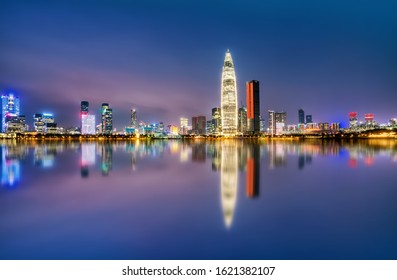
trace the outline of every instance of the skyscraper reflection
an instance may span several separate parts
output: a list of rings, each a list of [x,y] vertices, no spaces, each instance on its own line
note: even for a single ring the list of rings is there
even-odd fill
[[[89,166],[95,165],[95,153],[96,147],[95,143],[82,143],[81,146],[81,177],[85,178],[89,176]]]
[[[238,160],[237,147],[236,142],[232,141],[224,141],[221,146],[221,201],[225,224],[227,228],[231,227],[235,210],[237,198],[238,169]]]
[[[246,170],[247,168],[246,177],[246,193],[248,197],[253,198],[258,197],[259,195],[260,177],[260,149],[259,145],[252,145],[247,147],[248,153],[247,161],[247,165]]]
[[[5,187],[13,187],[19,183],[21,178],[21,171],[20,160],[26,158],[27,150],[25,145],[19,145],[15,143],[10,144],[12,145],[5,146],[1,146],[0,152],[1,162],[1,185]]]
[[[103,176],[108,176],[109,174],[109,172],[112,168],[112,158],[113,152],[111,144],[107,143],[104,143],[101,147],[101,172]]]

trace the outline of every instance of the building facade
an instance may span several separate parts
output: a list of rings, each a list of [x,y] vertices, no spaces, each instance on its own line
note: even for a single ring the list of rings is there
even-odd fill
[[[259,81],[253,80],[246,83],[246,91],[247,113],[247,132],[251,134],[259,134],[260,130],[260,102],[259,85]]]
[[[195,116],[197,117],[192,117],[192,133],[198,135],[202,135],[206,134],[206,117],[204,116]]]
[[[222,74],[221,91],[221,111],[222,133],[224,135],[236,135],[237,131],[238,114],[237,109],[237,91],[236,78],[235,73],[234,66],[231,54],[229,50],[227,50],[225,57]]]

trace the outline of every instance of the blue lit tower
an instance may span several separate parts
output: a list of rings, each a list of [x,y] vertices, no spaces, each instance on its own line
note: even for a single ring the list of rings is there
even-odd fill
[[[8,93],[10,94],[5,94],[1,96],[2,109],[1,114],[1,132],[6,132],[6,127],[7,117],[18,117],[20,113],[20,102],[19,98],[12,93]]]
[[[231,54],[229,50],[227,50],[225,57],[222,74],[221,91],[221,109],[222,131],[222,135],[236,135],[237,131],[238,118],[237,103],[237,93],[236,78],[235,73],[234,66]]]

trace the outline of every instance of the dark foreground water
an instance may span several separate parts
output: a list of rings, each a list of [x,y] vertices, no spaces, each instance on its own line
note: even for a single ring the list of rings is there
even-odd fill
[[[195,141],[189,142],[167,141],[116,143],[28,144],[1,142],[0,232],[0,259],[397,259],[397,140],[385,140],[337,143],[333,142],[249,142],[225,140],[215,142]]]

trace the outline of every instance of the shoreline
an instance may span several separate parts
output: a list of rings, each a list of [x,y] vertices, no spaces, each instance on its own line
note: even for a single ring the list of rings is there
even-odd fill
[[[317,140],[326,141],[333,140],[337,141],[344,140],[365,140],[382,139],[397,140],[397,134],[395,130],[389,131],[387,135],[385,132],[381,133],[372,133],[368,132],[364,133],[343,133],[333,134],[311,135],[298,134],[294,135],[281,135],[277,136],[263,135],[250,136],[250,135],[226,137],[219,136],[193,135],[185,135],[173,137],[146,135],[134,136],[136,135],[97,135],[93,136],[83,135],[42,134],[19,133],[17,134],[2,135],[1,140],[15,140],[19,142],[102,142],[125,141],[135,141],[168,140],[187,141],[212,141],[235,140],[280,141],[308,141]]]

